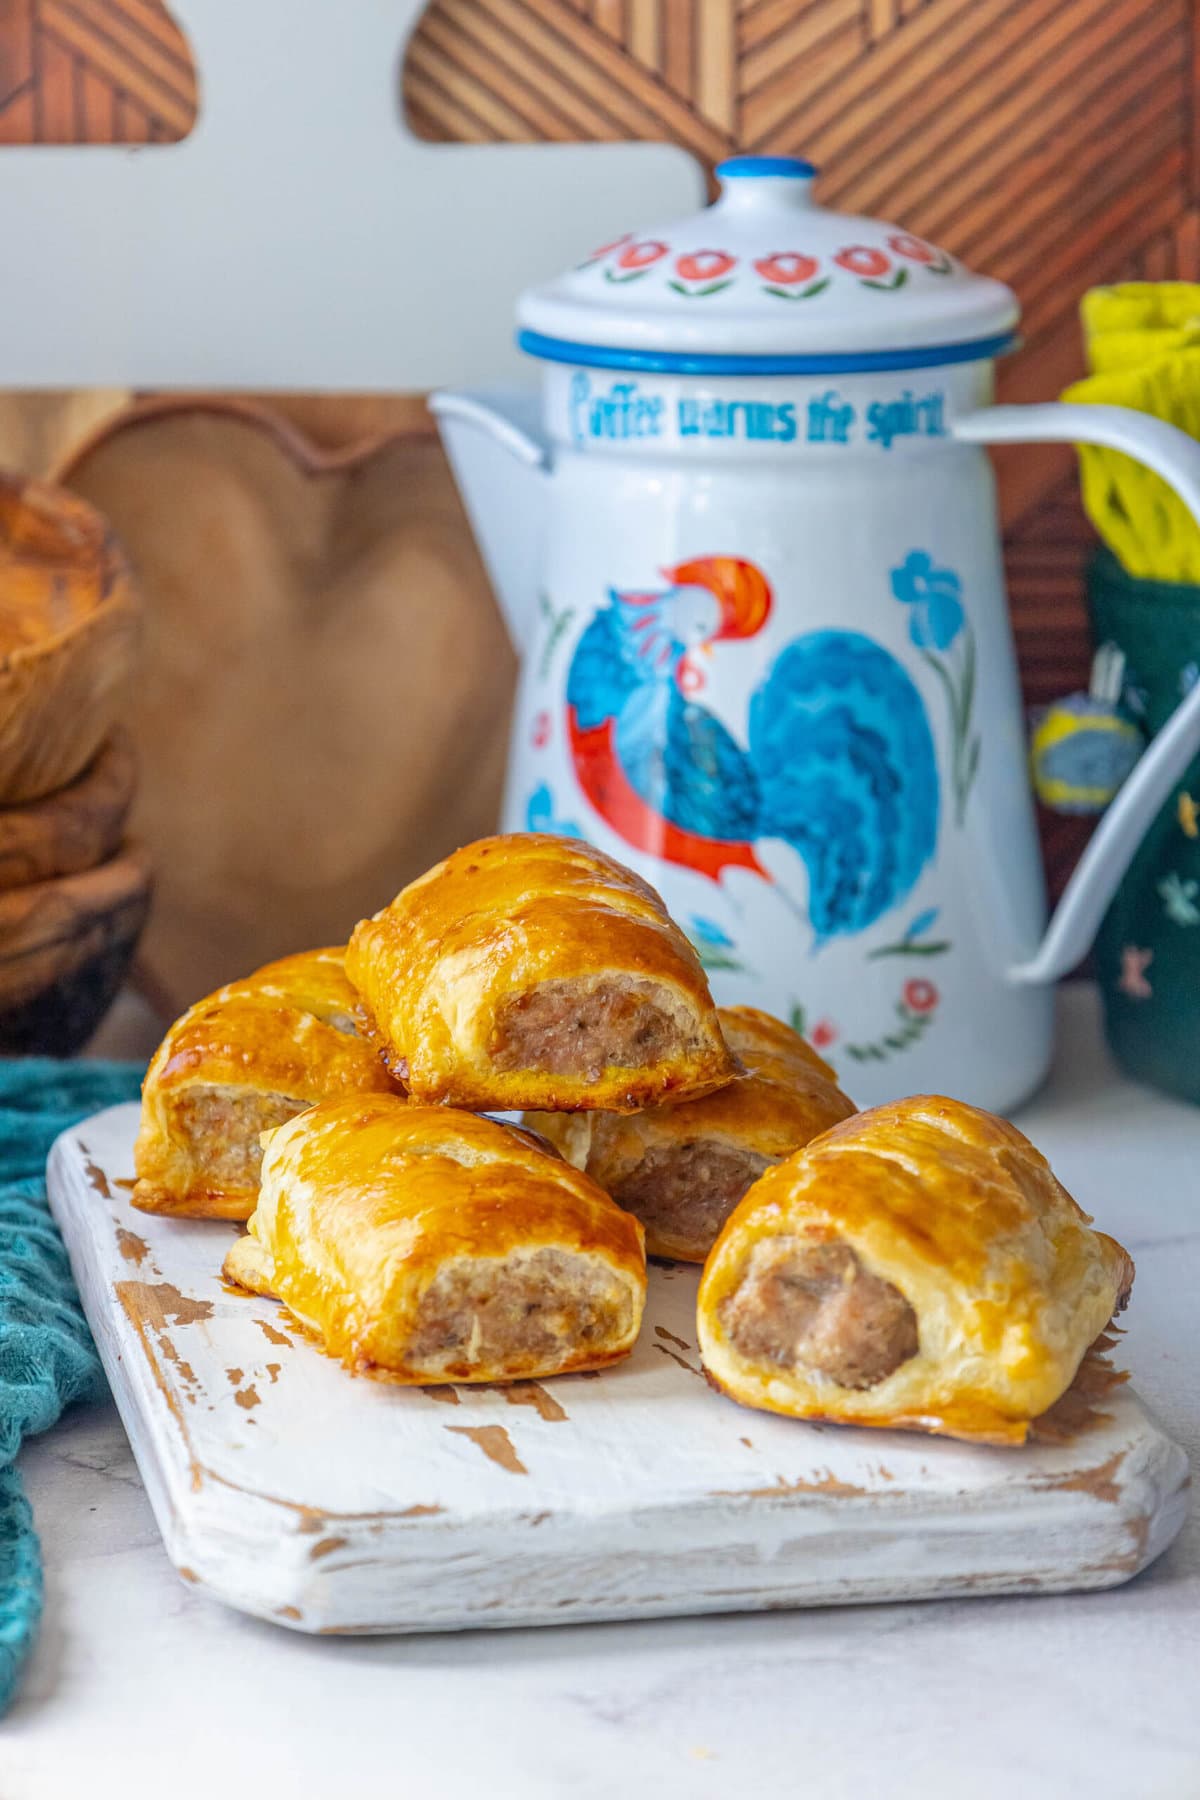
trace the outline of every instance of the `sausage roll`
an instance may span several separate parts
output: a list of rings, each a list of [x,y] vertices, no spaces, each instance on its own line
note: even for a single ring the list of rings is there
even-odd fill
[[[1132,1260],[1114,1240],[1097,1232],[1030,1142],[1009,1123],[970,1106],[939,1097],[918,1097],[858,1114],[835,1127],[757,1181],[731,1216],[706,1266],[698,1297],[699,1342],[704,1363],[715,1384],[746,1405],[797,1417],[912,1429],[999,1444],[1022,1444],[1030,1425],[1068,1389],[1085,1354],[1127,1298],[1133,1277]]]
[[[599,1368],[627,1355],[638,1333],[647,1288],[642,1229],[590,1180],[526,1132],[466,1112],[408,1104],[395,1096],[364,1096],[321,1104],[267,1136],[259,1202],[247,1235],[232,1247],[224,1265],[227,1277],[258,1292],[274,1294],[350,1368],[376,1367],[410,1383],[505,1381]]]
[[[405,889],[391,905],[353,931],[346,966],[389,1065],[415,1099],[473,1108],[630,1111],[667,1096],[687,1097],[719,1087],[735,1073],[699,960],[652,888],[615,861],[577,840],[539,834],[517,834],[481,840],[455,853]]]
[[[261,1150],[258,1136],[324,1098],[355,1092],[396,1091],[369,1041],[356,1034],[356,996],[347,979],[341,949],[321,949],[283,958],[199,1001],[172,1026],[150,1064],[143,1087],[141,1127],[135,1149],[133,1204],[146,1212],[245,1220],[256,1205]]]
[[[664,1103],[627,1117],[611,1114],[526,1114],[526,1123],[539,1131],[645,1225],[649,1253],[702,1264],[730,1212],[753,1182],[767,1169],[855,1111],[828,1065],[788,1025],[751,1007],[721,1008],[718,1014],[725,1041],[748,1074],[706,1097],[674,1104]]]

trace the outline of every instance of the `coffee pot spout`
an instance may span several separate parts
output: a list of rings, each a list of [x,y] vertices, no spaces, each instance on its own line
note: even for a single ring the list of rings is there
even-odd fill
[[[526,648],[534,614],[548,500],[549,446],[539,427],[537,396],[519,390],[479,393],[446,390],[434,393],[428,400],[513,643],[519,654]]]

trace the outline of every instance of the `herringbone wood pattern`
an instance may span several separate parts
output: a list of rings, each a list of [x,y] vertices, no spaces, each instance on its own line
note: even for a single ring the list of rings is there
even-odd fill
[[[710,164],[732,148],[805,152],[827,168],[822,197],[851,210],[889,215],[1014,285],[1024,304],[1026,349],[1000,376],[1004,399],[1048,398],[1080,372],[1076,300],[1087,285],[1135,277],[1200,279],[1200,0],[431,0],[405,60],[402,103],[412,130],[431,140],[674,139]],[[185,43],[157,0],[0,0],[0,141],[156,141],[184,136],[195,116],[195,87]],[[1078,505],[1069,451],[1007,452],[1000,462],[1010,582],[1027,695],[1042,701],[1081,681],[1087,661],[1079,579],[1089,540]]]

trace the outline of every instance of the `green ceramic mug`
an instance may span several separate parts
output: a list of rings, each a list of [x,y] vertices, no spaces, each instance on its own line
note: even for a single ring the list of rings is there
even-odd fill
[[[1200,1104],[1200,758],[1193,762],[1145,836],[1107,912],[1096,943],[1095,960],[1104,1001],[1108,1039],[1117,1058],[1132,1077]],[[1200,587],[1131,577],[1107,549],[1099,549],[1088,572],[1088,596],[1096,645],[1115,642],[1126,658],[1126,695],[1151,737],[1162,727],[1184,694],[1200,677]]]

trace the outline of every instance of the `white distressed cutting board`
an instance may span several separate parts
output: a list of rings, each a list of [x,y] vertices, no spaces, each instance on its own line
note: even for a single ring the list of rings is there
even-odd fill
[[[793,1423],[742,1409],[711,1391],[700,1374],[694,1325],[695,1269],[655,1269],[641,1341],[628,1363],[604,1373],[499,1389],[409,1389],[348,1375],[300,1337],[275,1304],[225,1290],[218,1269],[234,1227],[145,1217],[128,1205],[137,1106],[109,1110],[59,1139],[49,1161],[49,1192],[96,1339],[170,1556],[181,1575],[237,1608],[305,1631],[364,1633],[546,1623],[941,1596],[1097,1588],[1125,1581],[1166,1549],[1185,1516],[1186,1459],[1124,1388],[1105,1404],[1111,1416],[1069,1445],[1003,1452],[914,1436]]]

